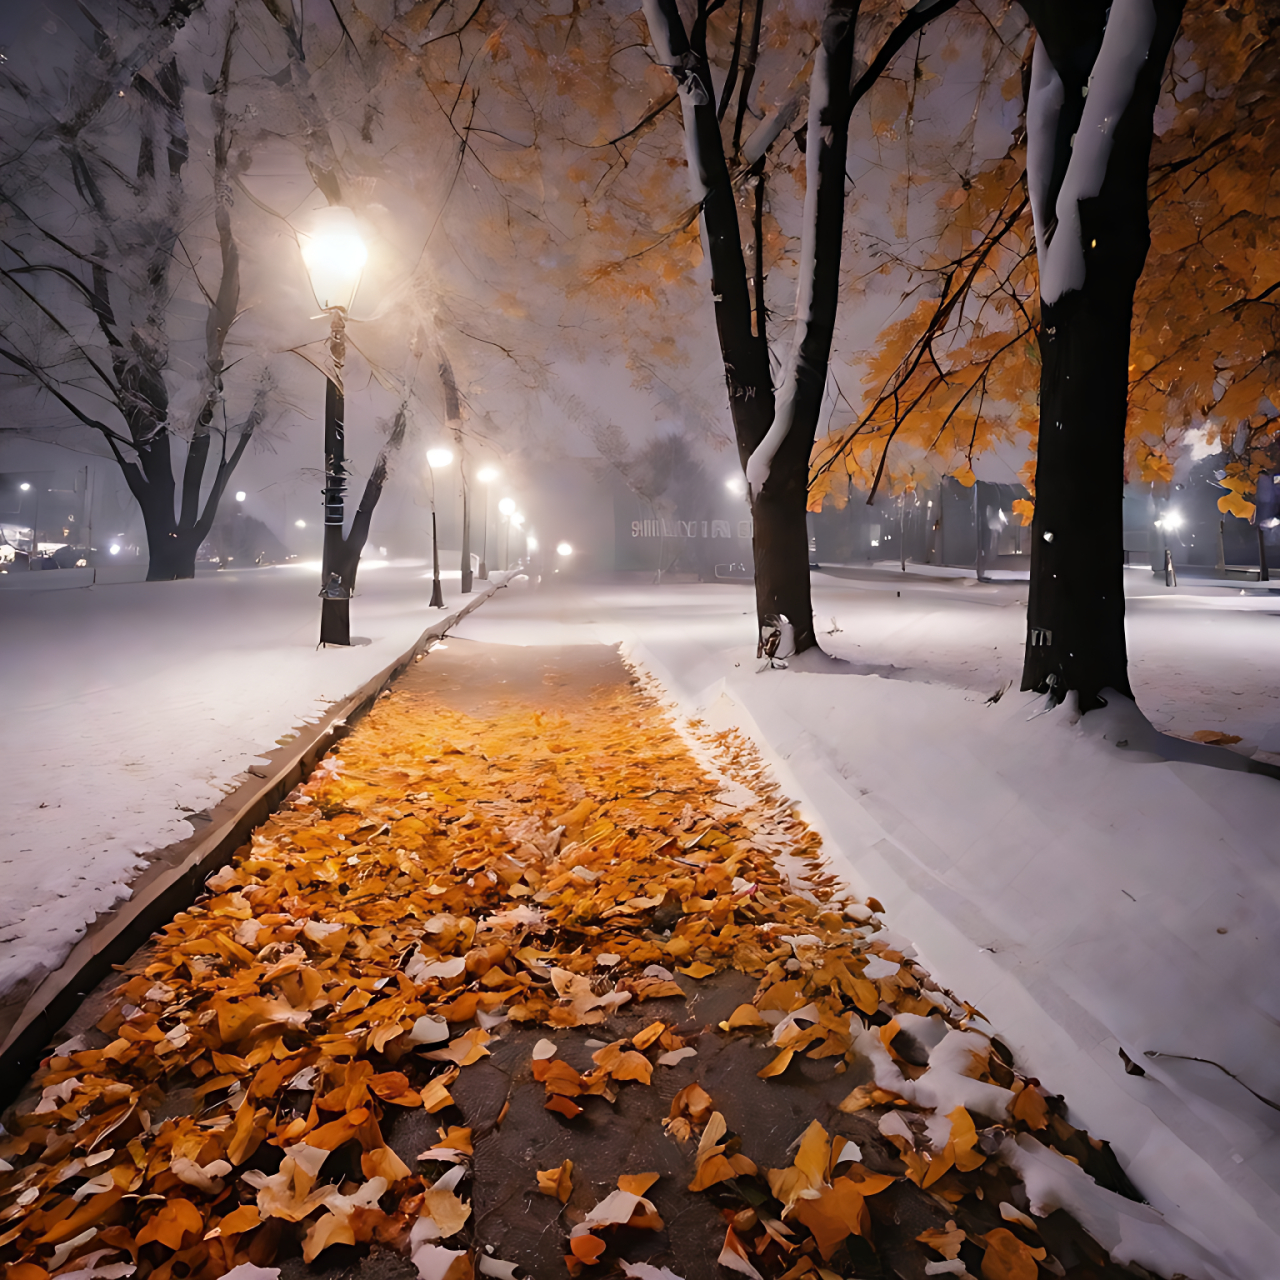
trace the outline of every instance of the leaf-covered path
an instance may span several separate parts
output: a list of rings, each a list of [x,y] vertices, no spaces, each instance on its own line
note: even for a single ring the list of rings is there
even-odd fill
[[[1060,1099],[1021,1075],[975,1010],[934,985],[905,943],[822,869],[818,840],[776,792],[749,743],[676,725],[608,648],[519,649],[453,641],[412,669],[237,856],[134,962],[95,1025],[59,1048],[6,1120],[0,1147],[0,1256],[13,1280],[134,1276],[179,1280],[324,1272],[456,1280],[470,1276],[803,1277],[970,1275],[996,1280],[1130,1275],[1043,1193],[1075,1178],[1129,1191],[1108,1149],[1068,1125]],[[1035,1168],[1041,1199],[1033,1204],[1014,1169]]]

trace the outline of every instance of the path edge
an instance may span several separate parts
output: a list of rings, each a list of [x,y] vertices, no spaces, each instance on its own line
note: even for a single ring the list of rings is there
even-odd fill
[[[243,782],[213,807],[208,828],[151,854],[152,863],[131,886],[130,898],[92,922],[61,965],[47,974],[25,1002],[0,1046],[0,1108],[7,1107],[18,1095],[43,1058],[52,1039],[94,987],[145,944],[154,932],[199,898],[208,876],[227,863],[253,832],[373,706],[382,692],[436,641],[508,583],[495,575],[487,589],[425,630],[406,651],[344,699],[333,704],[317,721],[304,725],[287,748],[267,753],[272,761],[267,767],[249,766]]]

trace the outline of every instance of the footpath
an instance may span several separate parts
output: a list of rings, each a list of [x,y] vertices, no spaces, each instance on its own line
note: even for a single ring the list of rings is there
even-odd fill
[[[1051,1081],[1031,1078],[980,1012],[925,971],[909,942],[885,926],[879,901],[849,893],[747,739],[733,731],[675,724],[643,682],[606,646],[525,649],[452,639],[415,664],[174,920],[86,1004],[5,1119],[0,1145],[0,1257],[11,1280],[284,1279],[316,1273],[459,1280],[477,1275],[701,1280],[735,1273],[767,1280],[869,1276],[1103,1280],[1154,1275],[1227,1280],[1231,1273],[1139,1200],[1105,1144],[1073,1127]]]

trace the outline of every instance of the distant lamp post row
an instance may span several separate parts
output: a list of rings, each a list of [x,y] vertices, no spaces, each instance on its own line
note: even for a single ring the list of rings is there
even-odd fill
[[[343,580],[341,565],[344,539],[345,449],[345,409],[342,373],[346,353],[345,326],[368,256],[351,209],[332,205],[315,213],[311,234],[302,238],[301,251],[316,301],[330,321],[329,353],[333,368],[326,383],[325,436],[324,538],[321,573],[321,645],[350,645],[350,583]]]
[[[433,581],[430,607],[444,608],[445,604],[441,585],[437,518],[434,482],[435,472],[450,465],[454,456],[452,450],[446,447],[435,447],[428,450],[426,456],[431,484],[430,497],[432,533]]]

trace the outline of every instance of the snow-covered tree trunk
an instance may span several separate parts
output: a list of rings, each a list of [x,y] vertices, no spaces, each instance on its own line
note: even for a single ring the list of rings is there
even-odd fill
[[[844,225],[846,171],[858,1],[829,3],[811,80],[806,148],[806,187],[795,322],[791,351],[769,429],[745,463],[756,534],[754,545],[758,604],[761,615],[778,614],[792,622],[797,653],[817,645],[810,589],[807,522],[809,464],[824,396],[837,314]]]
[[[1130,332],[1134,294],[1149,248],[1147,183],[1153,119],[1166,61],[1180,22],[1184,0],[1120,0],[1065,4],[1055,0],[1022,0],[1038,32],[1027,106],[1028,174],[1040,267],[1042,377],[1028,625],[1022,689],[1047,691],[1059,699],[1074,690],[1084,711],[1098,706],[1107,687],[1131,698],[1124,631],[1122,504],[1124,435],[1128,401]]]

